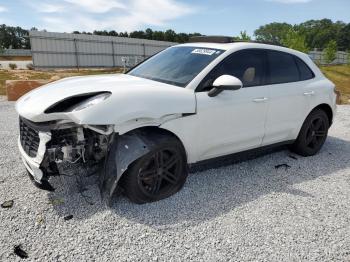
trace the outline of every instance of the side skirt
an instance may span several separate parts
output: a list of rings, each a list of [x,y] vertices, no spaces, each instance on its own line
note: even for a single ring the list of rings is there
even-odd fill
[[[252,149],[231,154],[200,161],[195,163],[189,164],[189,172],[193,173],[203,171],[208,169],[217,168],[234,164],[254,159],[264,156],[271,153],[280,151],[285,149],[287,145],[293,144],[295,140],[286,141],[277,143]]]

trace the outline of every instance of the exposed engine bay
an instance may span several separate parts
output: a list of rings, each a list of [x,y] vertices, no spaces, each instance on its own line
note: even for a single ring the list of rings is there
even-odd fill
[[[35,184],[42,189],[50,190],[54,190],[49,181],[49,177],[70,173],[72,169],[99,170],[99,185],[101,190],[101,194],[109,200],[117,188],[117,183],[131,162],[149,151],[150,146],[141,139],[142,134],[134,133],[122,136],[115,134],[112,126],[81,126],[74,123],[61,121],[55,121],[40,123],[35,123],[20,117],[20,135],[19,142],[21,146],[28,158],[23,160]]]
[[[85,163],[88,161],[92,163],[96,163],[103,159],[107,151],[108,141],[108,135],[98,133],[90,129],[81,127],[72,127],[70,128],[65,128],[53,130],[51,132],[51,140],[46,145],[47,149],[46,153],[46,157],[43,161],[49,164],[54,162],[58,167],[66,162],[71,164],[75,164],[80,162]]]

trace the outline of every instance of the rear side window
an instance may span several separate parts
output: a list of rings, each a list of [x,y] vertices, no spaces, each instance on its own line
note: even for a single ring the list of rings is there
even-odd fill
[[[314,76],[314,74],[308,66],[300,59],[296,57],[295,58],[296,62],[299,69],[300,77],[300,81],[308,80],[313,78]]]
[[[277,84],[282,83],[295,82],[299,81],[299,70],[296,62],[293,55],[281,52],[275,51],[267,51],[268,62],[269,66],[269,76],[268,84]]]

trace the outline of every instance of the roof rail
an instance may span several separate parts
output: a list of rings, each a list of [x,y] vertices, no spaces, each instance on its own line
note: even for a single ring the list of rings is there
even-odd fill
[[[225,36],[192,36],[194,37],[190,37],[189,42],[191,43],[198,42],[217,43],[240,43],[244,42],[249,43],[256,43],[272,45],[286,47],[283,45],[271,42],[266,41],[262,41],[250,40],[249,41],[243,40],[234,40],[234,38],[233,37]]]
[[[228,36],[192,36],[194,37],[190,37],[189,40],[190,43],[197,42],[201,42],[218,43],[231,43],[233,42],[233,38]]]

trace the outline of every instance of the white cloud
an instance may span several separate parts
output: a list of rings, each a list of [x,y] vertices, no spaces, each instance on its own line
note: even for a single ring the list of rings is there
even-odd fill
[[[65,7],[62,5],[57,4],[41,3],[33,3],[32,6],[36,11],[43,13],[55,13],[64,11]]]
[[[6,7],[2,6],[0,6],[0,13],[3,12],[7,12],[8,10]]]
[[[275,2],[287,4],[303,3],[307,3],[312,1],[314,0],[266,0],[270,2]]]
[[[50,31],[69,32],[76,30],[82,31],[105,30],[130,31],[143,28],[147,26],[165,26],[171,21],[179,18],[185,15],[195,12],[195,9],[190,5],[181,3],[177,0],[151,0],[147,1],[143,0],[89,0],[60,0],[50,4],[38,2],[38,7],[34,8],[39,14],[38,15],[42,23],[39,27]],[[50,16],[44,15],[39,13],[50,13]],[[40,0],[34,0],[34,4]],[[40,5],[44,8],[39,9]]]
[[[175,19],[181,16],[189,14],[195,11],[194,9],[187,5],[179,3],[175,1],[171,0],[154,0],[149,2],[142,0],[131,0],[130,13],[122,17],[116,21],[129,30],[135,29],[145,24],[160,26],[164,26],[167,22]]]
[[[63,0],[66,2],[77,6],[82,8],[86,11],[93,13],[104,13],[116,8],[123,9],[127,7],[124,4],[119,1],[113,0]]]

